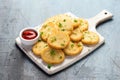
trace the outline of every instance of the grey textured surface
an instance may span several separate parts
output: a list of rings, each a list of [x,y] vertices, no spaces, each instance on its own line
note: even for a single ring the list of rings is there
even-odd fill
[[[120,36],[120,4],[120,0],[0,0],[0,80],[120,80],[120,42],[119,44]],[[100,34],[104,36],[105,40],[105,44],[100,47],[89,55],[83,59],[79,61],[73,65],[62,71],[56,74],[50,76],[45,73],[27,57],[15,44],[15,38],[19,35],[19,31],[23,28],[30,26],[34,27],[34,26],[38,25],[44,21],[47,18],[56,14],[64,13],[67,12],[71,12],[75,14],[80,17],[87,18],[94,16],[98,13],[103,9],[107,9],[109,11],[114,15],[113,19],[107,22],[100,25],[99,25],[97,29]]]

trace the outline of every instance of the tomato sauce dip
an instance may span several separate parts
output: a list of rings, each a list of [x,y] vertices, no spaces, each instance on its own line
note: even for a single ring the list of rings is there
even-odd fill
[[[36,38],[38,34],[37,33],[37,32],[31,29],[26,29],[28,30],[24,30],[22,33],[22,37],[27,40],[30,40]]]

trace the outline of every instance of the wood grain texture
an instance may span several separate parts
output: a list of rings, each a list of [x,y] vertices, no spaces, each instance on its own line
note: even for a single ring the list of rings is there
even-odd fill
[[[120,0],[73,0],[22,0],[0,0],[0,80],[120,80],[120,34],[120,18],[120,4],[119,6]],[[103,9],[107,9],[109,11],[114,15],[113,19],[100,25],[99,25],[97,29],[100,34],[104,36],[105,40],[105,44],[100,47],[89,55],[83,59],[79,61],[73,65],[62,71],[56,74],[50,76],[45,73],[27,57],[15,44],[15,38],[19,35],[19,31],[23,28],[30,26],[34,27],[34,26],[38,25],[43,22],[44,22],[44,20],[51,16],[58,14],[67,12],[71,12],[75,14],[80,17],[87,18],[94,16],[98,13]]]

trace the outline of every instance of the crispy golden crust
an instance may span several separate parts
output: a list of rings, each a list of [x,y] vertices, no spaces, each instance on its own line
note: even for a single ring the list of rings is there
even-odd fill
[[[55,28],[56,25],[52,22],[50,22],[43,24],[43,25],[40,31],[40,36],[42,40],[47,41],[47,39],[52,33],[56,31]]]
[[[58,30],[61,31],[68,33],[70,35],[73,29],[73,27],[72,20],[66,17],[62,18],[62,19],[57,21],[56,23],[57,27]]]
[[[72,19],[73,27],[76,28],[79,26],[80,26],[80,19],[78,18],[74,18]]]
[[[85,31],[84,33],[83,31],[83,36],[82,43],[86,44],[87,45],[93,45],[98,43],[99,41],[99,36],[94,32],[89,31]]]
[[[40,57],[42,52],[43,52],[44,49],[48,47],[48,44],[47,43],[43,41],[41,41],[37,42],[37,43],[33,45],[32,50],[35,55]]]
[[[56,25],[57,30],[65,32],[69,34],[70,35],[73,29],[72,17],[71,19],[71,17],[64,14],[60,14],[62,15],[57,15],[50,18],[46,20],[46,22],[50,22],[50,21],[56,24],[57,26]]]
[[[64,50],[63,48],[63,50],[66,55],[73,56],[81,53],[81,52],[83,48],[83,46],[81,42],[72,42],[72,40]]]
[[[80,41],[81,40],[83,36],[81,31],[80,28],[81,27],[78,27],[73,30],[71,36],[70,34],[70,39],[73,41]]]
[[[79,19],[80,23],[80,27],[79,25],[81,31],[83,32],[87,30],[88,30],[88,26],[89,26],[88,22],[84,19]]]
[[[45,49],[41,55],[42,60],[47,63],[50,64],[58,64],[63,62],[65,58],[65,56],[62,50],[59,50],[53,49],[49,47],[50,48]]]
[[[59,31],[55,33],[51,35],[50,35],[47,41],[47,42],[50,46],[51,47],[57,49],[61,49],[65,48],[68,44],[70,40],[69,36],[67,36],[69,35],[64,32]]]
[[[93,45],[98,43],[99,41],[99,35],[96,34],[96,33],[89,31],[87,31],[89,26],[87,20],[80,18],[74,18],[65,14],[60,14],[47,19],[42,26],[42,28],[40,30],[41,35],[40,33],[41,42],[37,42],[32,48],[33,53],[37,56],[41,57],[43,61],[49,64],[59,64],[63,62],[65,58],[65,54],[71,56],[77,55],[80,54],[83,49],[83,44],[88,45]]]

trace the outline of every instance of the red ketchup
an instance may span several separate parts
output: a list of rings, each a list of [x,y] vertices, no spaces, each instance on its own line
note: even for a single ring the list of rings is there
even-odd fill
[[[23,30],[22,36],[24,39],[29,40],[36,38],[38,34],[37,33],[36,31],[29,29],[24,31]]]

